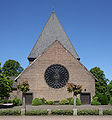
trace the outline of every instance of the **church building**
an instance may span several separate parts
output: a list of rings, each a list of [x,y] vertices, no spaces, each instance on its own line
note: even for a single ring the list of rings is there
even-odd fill
[[[17,85],[18,84],[24,81],[28,81],[28,82],[30,86],[30,90],[26,95],[26,100],[27,104],[31,104],[33,98],[44,98],[47,100],[60,101],[60,100],[68,98],[73,97],[73,94],[68,92],[66,88],[66,84],[68,83],[72,83],[82,85],[82,93],[77,97],[80,97],[82,104],[89,104],[92,98],[95,94],[95,77],[80,63],[80,59],[77,53],[69,39],[63,28],[56,15],[54,11],[53,10],[40,35],[34,46],[31,51],[28,57],[29,62],[29,66],[17,77],[14,79],[17,81]],[[22,94],[18,90],[17,95],[18,97],[22,98]]]

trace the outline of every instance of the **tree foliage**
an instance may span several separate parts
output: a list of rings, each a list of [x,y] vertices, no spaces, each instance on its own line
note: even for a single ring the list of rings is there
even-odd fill
[[[0,74],[0,97],[2,98],[11,96],[10,95],[11,90],[12,92],[12,87],[11,87],[13,83],[13,81],[12,79],[11,81],[9,77],[6,77],[2,74]]]
[[[29,87],[28,81],[24,81],[24,82],[18,84],[20,85],[17,85],[17,88],[24,93],[25,93],[30,90]]]
[[[93,67],[95,68],[90,69],[90,72],[99,80],[95,82],[96,91],[96,95],[97,94],[103,93],[101,94],[106,94],[108,90],[107,89],[107,83],[109,80],[105,78],[105,75],[103,71],[98,67]]]
[[[108,91],[111,97],[112,97],[112,80],[111,80],[107,87],[108,87]]]
[[[81,85],[77,85],[73,83],[67,83],[66,88],[67,86],[67,91],[69,92],[73,92],[74,94],[74,110],[76,106],[76,96],[81,93],[82,89],[82,86]]]
[[[76,96],[81,93],[82,89],[82,86],[81,85],[77,85],[73,83],[68,83],[67,86],[67,91],[69,92],[73,92],[75,96],[76,94]]]
[[[24,69],[20,66],[19,62],[15,61],[16,60],[12,60],[8,59],[10,60],[6,61],[2,68],[3,74],[6,76],[18,76],[23,70]]]

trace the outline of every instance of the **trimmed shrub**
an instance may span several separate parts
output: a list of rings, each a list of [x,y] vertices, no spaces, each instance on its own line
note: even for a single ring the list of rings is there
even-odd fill
[[[70,105],[73,105],[74,104],[74,100],[71,96],[71,98],[67,98],[67,100],[68,100]]]
[[[104,110],[103,113],[103,115],[112,115],[112,110]]]
[[[74,99],[72,98],[68,98],[70,106],[71,105],[75,104],[74,103]],[[76,105],[81,105],[81,100],[78,98],[76,98]]]
[[[35,115],[48,115],[48,111],[46,110],[34,110],[30,111],[26,111],[26,114],[24,115],[30,115],[28,116]]]
[[[4,100],[0,99],[0,103],[4,103]]]
[[[112,98],[111,96],[109,103],[110,104],[112,105]]]
[[[7,103],[8,100],[4,99],[3,102],[3,103]]]
[[[38,98],[36,98],[32,101],[32,105],[35,106],[42,105],[42,100]]]
[[[12,99],[8,99],[7,102],[8,103],[13,103],[13,100]]]
[[[46,99],[44,98],[40,98],[41,101],[42,99],[42,104],[46,104]]]
[[[94,97],[92,101],[91,100],[91,105],[100,105],[102,104],[98,101],[98,97]]]
[[[73,115],[73,110],[51,110],[51,115]]]
[[[76,105],[81,105],[81,100],[78,98],[76,98]]]
[[[99,115],[99,111],[98,110],[86,109],[88,110],[84,109],[86,110],[78,110],[77,113],[79,115]]]
[[[5,115],[5,116],[8,115],[21,115],[21,110],[19,109],[12,109],[10,110],[0,110],[0,116]]]
[[[100,94],[95,95],[98,97],[98,101],[102,104],[100,105],[108,105],[108,99],[106,95]]]
[[[13,103],[13,100],[11,99],[7,99],[9,100],[3,99],[5,100],[0,100],[0,103],[5,103],[3,104],[9,103]]]
[[[13,104],[14,106],[18,106],[22,105],[22,104],[21,100],[16,97],[13,99]]]
[[[69,104],[69,101],[66,99],[64,99],[60,101],[59,102],[60,105],[65,105]]]
[[[54,101],[49,100],[45,102],[47,105],[53,105],[54,103]]]

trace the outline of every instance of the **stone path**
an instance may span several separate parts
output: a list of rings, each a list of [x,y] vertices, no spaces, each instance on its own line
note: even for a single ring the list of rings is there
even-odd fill
[[[0,120],[112,120],[112,116],[0,116]]]

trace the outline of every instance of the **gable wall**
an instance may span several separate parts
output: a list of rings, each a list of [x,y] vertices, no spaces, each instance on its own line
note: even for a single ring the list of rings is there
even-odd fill
[[[66,67],[69,73],[69,82],[71,82],[82,85],[84,91],[85,88],[86,90],[86,92],[91,92],[91,98],[95,93],[95,80],[84,67],[84,66],[81,65],[78,60],[77,60],[57,41],[51,45],[41,56],[30,65],[30,67],[28,67],[18,79],[18,82],[20,82],[24,80],[28,80],[28,81],[30,85],[30,92],[33,92],[34,97],[43,98],[50,100],[60,100],[65,98],[72,97],[72,94],[67,92],[66,87],[66,86],[62,88],[58,89],[55,89],[48,86],[45,81],[44,76],[45,71],[50,65],[55,64],[60,64]]]

